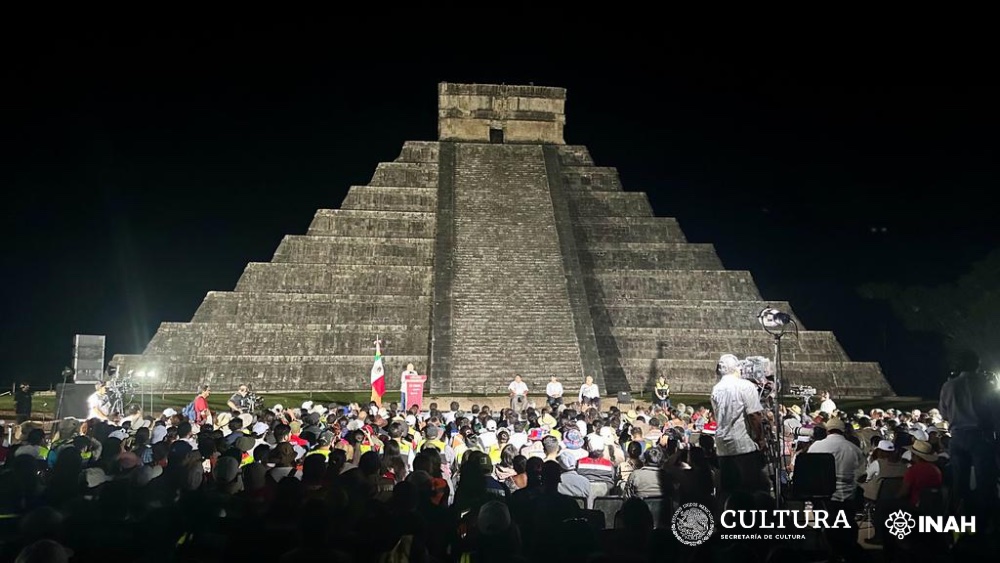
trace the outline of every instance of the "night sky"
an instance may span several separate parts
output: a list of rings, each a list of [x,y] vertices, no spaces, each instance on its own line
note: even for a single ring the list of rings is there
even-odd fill
[[[250,30],[233,26],[209,31],[138,29],[131,32],[52,30],[20,38],[5,67],[8,99],[2,110],[3,280],[0,381],[25,378],[47,387],[69,363],[75,333],[107,334],[110,355],[141,352],[161,321],[188,321],[208,290],[231,290],[248,261],[268,261],[284,234],[304,233],[316,208],[337,208],[350,185],[367,183],[378,162],[394,159],[404,141],[436,139],[436,84],[441,81],[548,85],[568,88],[566,140],[589,148],[597,164],[617,167],[627,190],[647,191],[657,216],[676,216],[691,242],[713,242],[726,267],[751,270],[765,299],[788,300],[808,328],[833,330],[854,360],[880,361],[900,394],[936,394],[938,351],[932,339],[906,332],[883,305],[861,300],[856,289],[864,283],[937,284],[953,279],[1000,243],[992,194],[998,184],[996,92],[989,49],[970,41],[916,41],[884,35],[766,41],[756,38],[642,43],[594,39],[582,46],[556,41],[518,50],[441,44],[392,43],[389,32],[351,40],[321,26]]]

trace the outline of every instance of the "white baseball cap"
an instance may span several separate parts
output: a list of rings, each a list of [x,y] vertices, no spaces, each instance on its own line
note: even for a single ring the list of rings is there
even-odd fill
[[[895,452],[895,447],[893,442],[888,440],[880,440],[878,444],[876,449],[887,452]]]
[[[497,427],[497,422],[493,419],[489,419],[486,424],[486,427],[487,431],[495,431]]]
[[[119,429],[110,433],[107,438],[116,438],[120,440],[125,440],[127,437],[127,432],[123,429]]]
[[[163,416],[168,418],[178,414],[177,411],[172,408],[168,408],[163,411]]]

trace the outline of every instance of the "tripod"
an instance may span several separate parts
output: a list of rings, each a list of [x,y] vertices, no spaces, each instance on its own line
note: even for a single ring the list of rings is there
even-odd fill
[[[784,469],[784,439],[782,431],[783,426],[780,414],[783,369],[781,359],[781,338],[786,334],[789,326],[795,327],[795,333],[797,337],[797,327],[791,316],[769,307],[765,307],[758,315],[758,320],[764,330],[773,337],[774,362],[774,380],[771,393],[772,397],[771,407],[773,420],[771,424],[774,444],[770,447],[777,449],[772,456],[772,472],[773,488],[775,496],[776,508],[780,509],[782,502],[782,473]]]

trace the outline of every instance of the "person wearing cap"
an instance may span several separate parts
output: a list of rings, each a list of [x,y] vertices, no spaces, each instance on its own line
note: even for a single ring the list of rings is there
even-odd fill
[[[906,464],[900,461],[900,453],[893,442],[888,440],[880,440],[876,447],[872,452],[872,459],[866,469],[866,473],[858,480],[862,483],[863,495],[868,500],[877,500],[882,480],[892,478],[902,478],[907,470]]]
[[[429,447],[435,447],[443,456],[444,454],[446,445],[440,436],[440,428],[435,425],[428,425],[424,431],[424,440],[420,445],[420,449],[422,450]]]
[[[938,457],[929,443],[923,440],[917,440],[907,449],[911,455],[911,464],[903,476],[903,482],[899,497],[907,498],[910,504],[915,507],[919,506],[921,494],[928,489],[940,489],[943,481],[942,473],[935,463]]]
[[[615,468],[613,463],[604,457],[606,445],[604,440],[600,435],[588,435],[586,447],[587,456],[577,460],[577,473],[587,478],[590,483],[591,494],[588,498],[594,498],[607,495],[610,490],[614,485]],[[588,508],[592,508],[592,504],[588,504]]]
[[[321,432],[317,439],[317,444],[316,448],[306,454],[306,457],[317,455],[321,455],[324,459],[329,460],[331,446],[334,440],[334,436],[332,432],[328,431]]]
[[[742,377],[739,358],[731,354],[724,354],[718,362],[716,370],[719,380],[713,388],[710,397],[717,424],[715,443],[720,469],[720,489],[727,495],[737,491],[768,491],[769,485],[763,473],[765,460],[761,452],[763,448],[763,408],[760,402],[757,386]]]

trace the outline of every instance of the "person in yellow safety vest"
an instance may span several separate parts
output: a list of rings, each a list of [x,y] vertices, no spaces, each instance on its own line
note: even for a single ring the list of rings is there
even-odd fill
[[[333,433],[329,431],[323,431],[320,435],[317,441],[317,448],[307,453],[306,457],[314,455],[319,455],[324,457],[327,461],[329,460],[331,443],[332,445],[334,438]]]
[[[440,437],[440,429],[436,426],[430,425],[424,430],[425,440],[421,445],[420,448],[422,450],[432,446],[436,448],[439,452],[443,453],[446,447],[444,442]]]
[[[47,460],[49,453],[49,449],[45,444],[45,432],[39,428],[35,428],[29,432],[23,444],[18,447],[15,456],[27,455],[31,455],[37,459],[43,461]]]
[[[409,441],[403,439],[403,427],[401,423],[397,422],[391,422],[387,428],[387,432],[391,440],[395,441],[399,447],[400,455],[406,462],[408,468],[412,466],[412,461],[415,456],[414,449]]]
[[[254,462],[252,451],[256,443],[255,439],[253,437],[244,435],[238,438],[235,443],[236,447],[242,452],[240,467],[244,466]]]
[[[497,432],[497,443],[490,446],[488,454],[492,463],[495,465],[499,464],[501,460],[501,453],[503,449],[509,442],[509,434],[507,430],[502,429]]]

